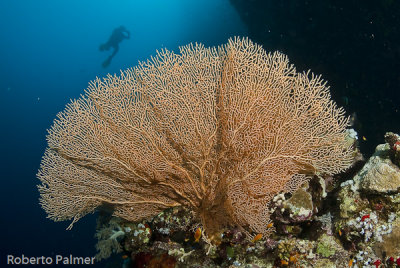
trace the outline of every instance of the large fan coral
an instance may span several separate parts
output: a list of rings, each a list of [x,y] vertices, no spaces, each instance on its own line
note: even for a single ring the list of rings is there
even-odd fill
[[[273,196],[280,192],[292,192],[314,174],[333,174],[346,169],[352,162],[351,145],[345,141],[348,119],[330,98],[329,90],[319,76],[307,73],[297,73],[284,54],[267,52],[246,38],[233,38],[226,45],[216,48],[205,48],[202,44],[188,45],[180,48],[180,55],[164,49],[149,61],[119,74],[91,82],[86,94],[69,104],[58,116],[49,132],[48,145],[38,175],[42,183],[39,187],[42,205],[52,220],[74,219],[71,225],[84,215],[102,206],[112,208],[115,216],[134,221],[153,216],[166,208],[183,205],[190,208],[200,220],[208,237],[225,225],[233,224],[266,235],[271,231],[268,206]]]

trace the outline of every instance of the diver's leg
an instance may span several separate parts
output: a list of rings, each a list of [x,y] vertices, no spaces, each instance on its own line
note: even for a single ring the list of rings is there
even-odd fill
[[[114,46],[114,50],[111,56],[112,57],[114,57],[117,53],[119,50],[119,46],[117,45],[118,46]]]
[[[108,51],[109,50],[111,46],[110,46],[109,42],[102,44],[99,46],[99,50],[102,51],[107,50]]]

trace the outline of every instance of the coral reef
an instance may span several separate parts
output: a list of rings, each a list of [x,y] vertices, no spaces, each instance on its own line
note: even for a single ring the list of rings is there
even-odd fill
[[[400,170],[396,162],[397,147],[395,145],[398,139],[398,134],[388,133],[384,136],[387,143],[378,145],[375,152],[363,167],[352,179],[342,182],[337,196],[340,204],[340,209],[339,216],[335,223],[336,230],[340,235],[341,240],[345,248],[352,251],[354,256],[353,265],[357,267],[378,267],[385,264],[388,267],[395,267],[397,261],[400,267],[400,243],[398,229],[400,210],[398,200],[400,185]]]
[[[349,120],[330,98],[329,90],[319,76],[297,73],[286,57],[278,52],[269,54],[246,38],[236,38],[219,48],[206,48],[199,44],[182,47],[180,55],[164,50],[153,59],[121,74],[92,82],[85,95],[69,104],[64,112],[60,113],[49,132],[47,148],[39,171],[41,203],[50,218],[57,221],[72,219],[71,225],[88,213],[99,211],[96,237],[99,262],[116,254],[122,267],[393,267],[400,266],[400,135],[390,132],[385,135],[386,143],[377,146],[375,154],[365,163],[357,148],[357,132],[347,128]]]
[[[378,192],[376,186],[366,187],[373,184],[365,182],[381,163],[394,167],[391,161],[393,147],[388,143],[378,146],[375,154],[365,163],[332,178],[316,177],[303,185],[292,194],[280,193],[273,198],[270,209],[272,223],[269,228],[275,227],[276,231],[268,237],[256,233],[250,240],[241,228],[228,226],[220,231],[212,244],[202,236],[198,241],[195,237],[200,223],[190,210],[180,207],[166,210],[151,219],[134,224],[112,218],[109,225],[99,225],[99,233],[103,227],[115,234],[124,229],[123,239],[118,239],[123,256],[127,256],[131,267],[159,267],[161,261],[165,263],[163,267],[249,267],[253,268],[272,267],[317,267],[321,268],[332,267],[382,267],[400,267],[400,192],[391,186],[397,179],[392,172],[380,174],[386,178],[374,177],[384,183],[388,183],[388,187],[382,186]],[[137,234],[137,240],[133,239],[132,234]],[[151,229],[146,233],[142,227]],[[140,232],[151,235],[140,236]],[[127,261],[121,259],[121,263]]]

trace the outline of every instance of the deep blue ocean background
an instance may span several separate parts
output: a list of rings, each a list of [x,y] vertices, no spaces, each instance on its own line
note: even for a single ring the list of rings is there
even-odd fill
[[[95,252],[95,216],[91,215],[79,221],[71,231],[66,231],[69,222],[54,223],[48,219],[38,203],[39,195],[36,186],[38,182],[36,175],[46,144],[46,133],[57,113],[64,109],[71,98],[78,98],[83,92],[90,80],[131,67],[155,54],[157,49],[164,47],[179,53],[178,47],[193,42],[201,42],[208,46],[215,46],[226,42],[229,37],[237,35],[246,36],[247,31],[238,14],[227,0],[204,0],[200,1],[168,0],[149,1],[145,0],[107,1],[103,0],[89,1],[74,0],[62,1],[47,0],[31,1],[1,0],[0,5],[0,106],[1,181],[0,195],[2,207],[0,215],[0,267],[4,267],[6,254],[34,256],[53,256],[57,254],[80,256],[93,256]],[[107,41],[113,30],[123,24],[130,32],[131,38],[122,42],[118,53],[106,70],[102,67],[102,63],[112,51],[100,52],[99,45]]]
[[[0,199],[2,206],[0,214],[0,267],[4,267],[7,254],[33,256],[53,256],[57,254],[80,256],[95,256],[95,238],[96,214],[87,216],[76,223],[71,231],[65,231],[70,222],[54,223],[48,219],[39,205],[36,174],[46,145],[46,132],[58,112],[62,111],[69,100],[80,97],[90,80],[131,67],[155,54],[156,49],[165,48],[178,52],[178,47],[193,42],[200,42],[210,47],[224,44],[231,36],[246,36],[263,45],[266,50],[279,50],[287,54],[300,72],[309,69],[328,80],[335,101],[354,117],[354,127],[359,133],[361,150],[367,158],[373,151],[376,145],[383,142],[383,134],[387,131],[400,132],[400,2],[392,0],[361,1],[295,0],[279,1],[265,0],[70,0],[0,0],[0,158],[1,176]],[[112,51],[99,52],[99,44],[106,42],[113,30],[122,25],[130,31],[131,39],[122,41],[118,53],[107,68],[102,68],[102,63]],[[113,260],[95,265],[103,268]]]

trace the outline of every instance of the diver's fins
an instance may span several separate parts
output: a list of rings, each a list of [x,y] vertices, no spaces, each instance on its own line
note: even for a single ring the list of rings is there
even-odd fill
[[[109,66],[111,62],[112,57],[108,57],[102,64],[102,67],[105,68]]]

